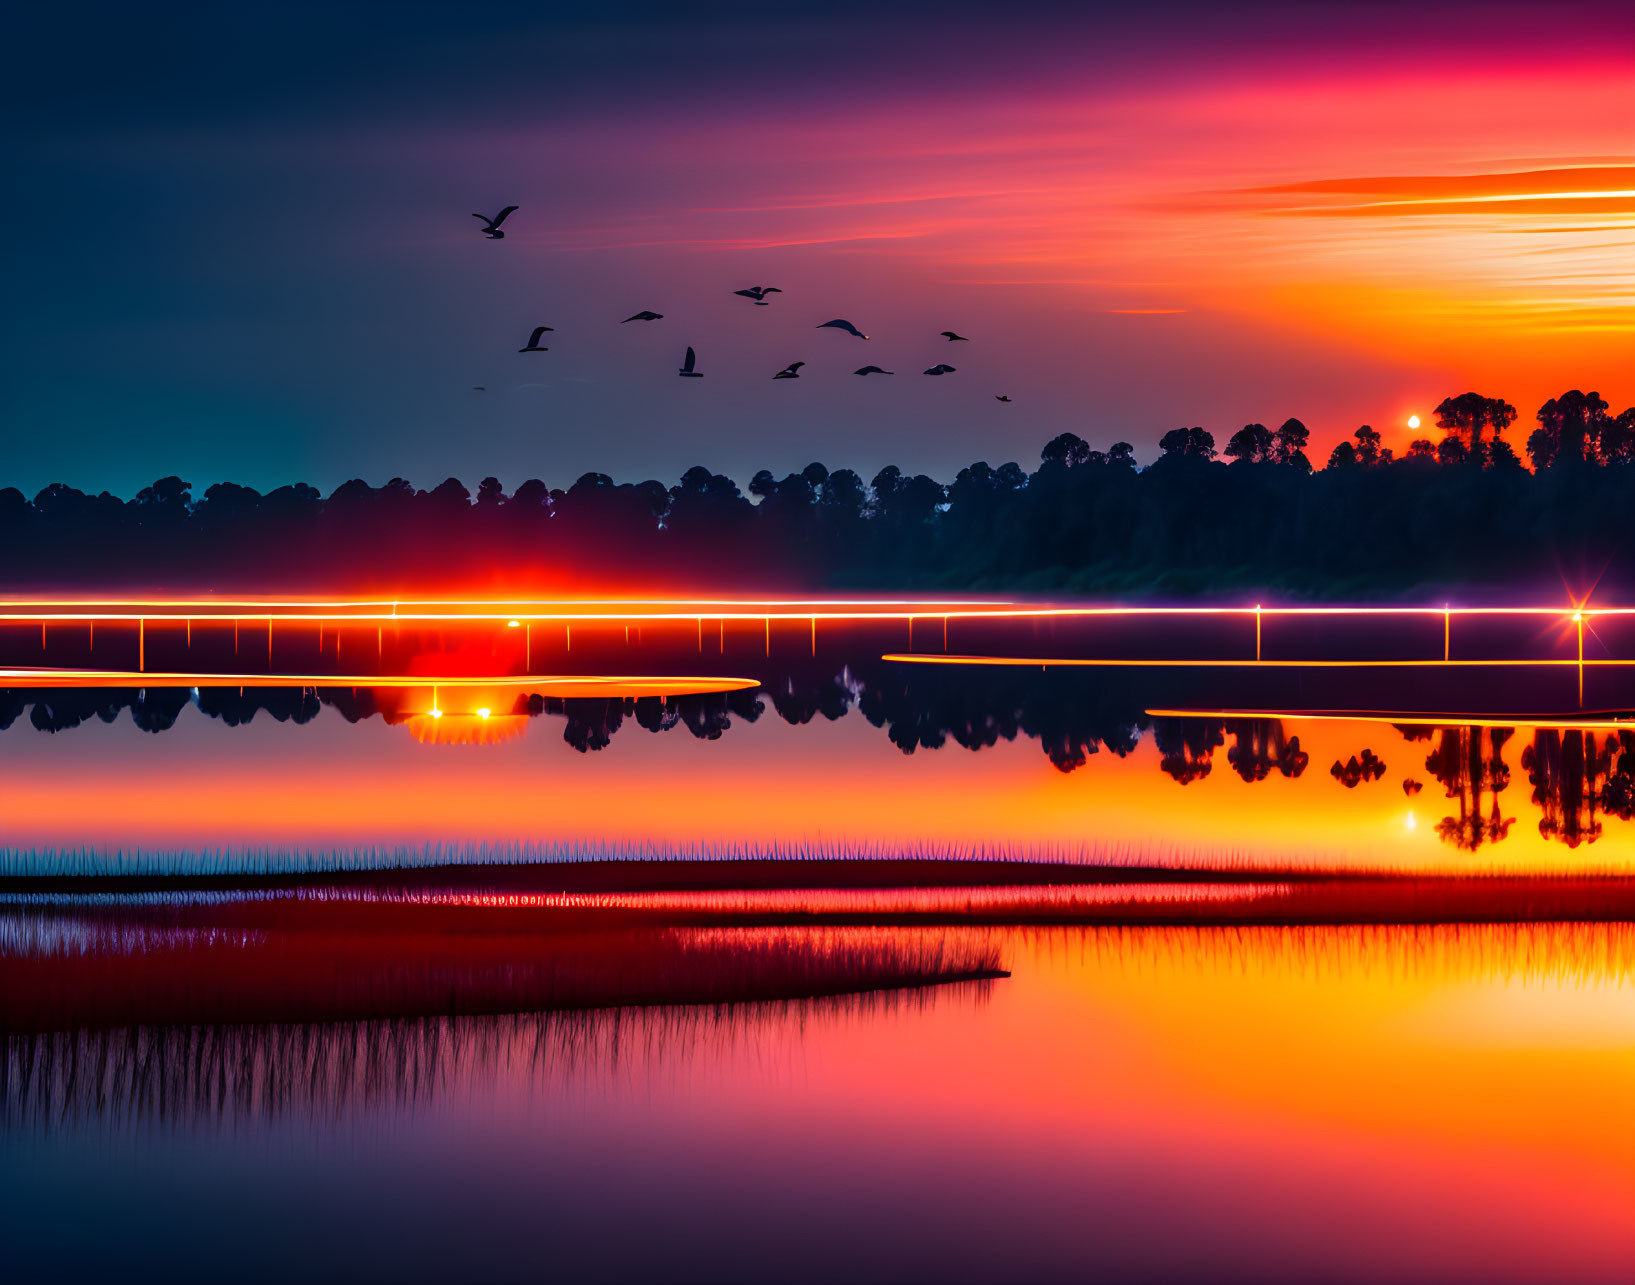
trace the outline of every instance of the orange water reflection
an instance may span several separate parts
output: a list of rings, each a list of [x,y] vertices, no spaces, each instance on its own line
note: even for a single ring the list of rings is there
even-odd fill
[[[803,1246],[795,1277],[828,1280],[861,1258],[903,1265],[901,1279],[1124,1277],[1264,1279],[1624,1280],[1635,1251],[1635,1004],[1635,927],[1560,924],[1464,927],[980,930],[1011,976],[892,998],[538,1018],[489,1018],[216,1030],[188,1036],[49,1037],[28,1043],[29,1091],[93,1132],[135,1130],[131,1152],[103,1149],[95,1167],[104,1179],[141,1167],[166,1189],[197,1167],[234,1198],[225,1226],[242,1227],[296,1182],[373,1194],[336,1220],[338,1266],[350,1267],[360,1241],[388,1242],[457,1201],[490,1253],[520,1263],[547,1238],[558,1269],[632,1273],[689,1253],[702,1209],[735,1244],[735,1274],[747,1278],[785,1266],[791,1242]],[[32,1180],[59,1198],[79,1194],[86,1171],[53,1163]],[[642,1235],[607,1237],[608,1219],[637,1210]],[[292,1148],[316,1162],[293,1169],[271,1161]],[[163,1111],[142,1107],[163,1089]]]
[[[857,713],[792,725],[768,714],[705,739],[679,728],[658,736],[632,725],[591,753],[563,744],[555,717],[534,718],[524,734],[481,749],[420,744],[377,718],[349,725],[326,709],[305,726],[266,720],[231,727],[186,708],[173,728],[155,737],[122,720],[47,736],[19,726],[0,736],[0,800],[12,849],[119,849],[472,845],[591,845],[671,851],[718,847],[1057,852],[1117,860],[1429,870],[1629,870],[1635,867],[1622,789],[1630,759],[1613,733],[1416,727],[1341,720],[1285,721],[1276,736],[1235,743],[1204,729],[1161,744],[1149,731],[1122,755],[1102,748],[1065,773],[1024,736],[972,752],[955,746],[906,754]],[[1384,769],[1377,775],[1343,771],[1366,750]]]

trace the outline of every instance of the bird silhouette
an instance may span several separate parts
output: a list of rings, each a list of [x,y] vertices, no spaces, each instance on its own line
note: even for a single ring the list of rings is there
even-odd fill
[[[664,315],[652,311],[644,310],[624,319],[620,324],[624,324],[633,321],[652,321],[662,319]]]
[[[790,364],[773,376],[773,380],[784,379],[792,379],[799,378],[799,369],[806,364],[804,361],[797,361]]]
[[[540,345],[540,340],[544,334],[554,329],[548,326],[538,326],[533,331],[525,347],[516,351],[521,352],[548,351],[549,349]]]
[[[684,361],[678,372],[680,377],[703,378],[702,372],[695,371],[696,359],[694,349],[689,346],[686,350]]]
[[[486,391],[485,386],[474,386],[472,391]]]
[[[817,328],[835,328],[843,330],[861,339],[868,339],[868,337],[850,322],[843,319],[836,319],[820,324]]]
[[[485,226],[482,232],[489,239],[503,239],[505,234],[501,229],[501,224],[514,212],[520,207],[514,205],[509,205],[492,218],[475,212],[473,216],[483,221]]]
[[[888,371],[876,365],[871,364],[858,369],[853,373],[857,375],[864,376],[872,374],[882,374],[893,375],[895,372]]]
[[[946,364],[938,364],[924,371],[926,375],[940,376],[949,373],[953,373],[956,368]]]
[[[735,295],[751,298],[758,306],[766,306],[766,295],[772,293],[782,293],[781,288],[758,286],[751,288],[733,291]]]
[[[950,330],[939,333],[949,341],[968,341],[968,337],[960,335]]]
[[[995,400],[1006,403],[1010,403],[1012,400],[1008,395],[997,395]]]

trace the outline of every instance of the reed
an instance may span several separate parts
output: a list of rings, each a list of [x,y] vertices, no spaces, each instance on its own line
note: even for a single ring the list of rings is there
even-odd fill
[[[199,848],[98,847],[0,847],[0,878],[103,877],[291,876],[458,867],[503,867],[601,862],[985,862],[1137,868],[1216,869],[1250,868],[1247,856],[1233,851],[1118,842],[1034,843],[921,841],[912,843],[817,840],[674,843],[637,841],[554,840],[550,841],[445,842],[317,847],[301,845],[228,845]]]

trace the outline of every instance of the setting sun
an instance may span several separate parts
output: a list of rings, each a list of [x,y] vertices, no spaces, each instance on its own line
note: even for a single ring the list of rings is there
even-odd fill
[[[1407,427],[1412,430],[1416,430],[1420,427],[1421,421],[1419,416],[1415,415],[1410,415],[1407,421]]]

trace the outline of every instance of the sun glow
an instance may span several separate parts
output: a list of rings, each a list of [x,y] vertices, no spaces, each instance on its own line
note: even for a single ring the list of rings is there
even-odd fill
[[[1411,430],[1416,430],[1420,427],[1421,421],[1419,415],[1409,415],[1407,422],[1407,427]]]

